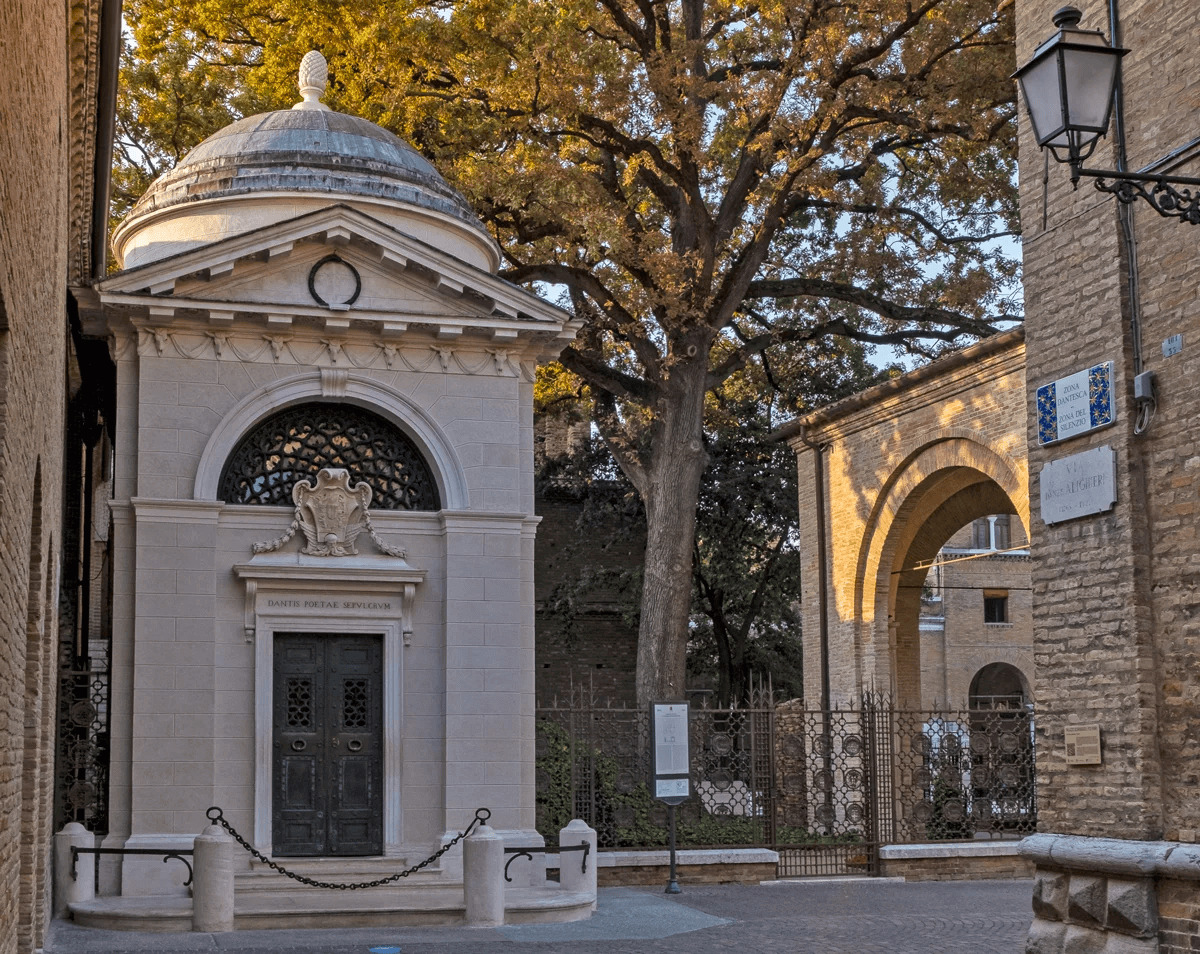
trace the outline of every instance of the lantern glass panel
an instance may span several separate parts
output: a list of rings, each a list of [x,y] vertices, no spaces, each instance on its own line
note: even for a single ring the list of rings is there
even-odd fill
[[[1060,139],[1065,143],[1065,139],[1058,134],[1065,126],[1059,82],[1058,55],[1050,55],[1028,66],[1020,76],[1021,87],[1032,124],[1035,138],[1039,145],[1058,144]]]
[[[1118,57],[1110,48],[1092,50],[1068,49],[1062,50],[1067,97],[1069,125],[1077,129],[1101,133],[1106,130],[1112,98]]]

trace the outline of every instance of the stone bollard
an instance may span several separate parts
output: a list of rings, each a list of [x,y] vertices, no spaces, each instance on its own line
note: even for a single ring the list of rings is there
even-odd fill
[[[193,932],[225,932],[234,930],[234,873],[233,864],[235,844],[223,828],[215,824],[209,826],[195,839],[193,861]]]
[[[581,819],[574,819],[559,832],[559,848],[587,843],[590,847],[586,860],[586,872],[584,868],[584,852],[578,851],[559,853],[560,885],[564,891],[590,894],[592,901],[592,910],[596,910],[598,857],[597,850],[597,832]]]
[[[487,825],[481,825],[463,841],[463,870],[466,922],[469,926],[489,927],[502,925],[504,921],[504,842],[502,837]]]
[[[75,866],[76,877],[72,878],[71,847],[95,847],[95,837],[78,822],[70,822],[54,836],[55,872],[54,917],[60,918],[66,915],[70,904],[93,900],[95,892],[94,855],[80,855]]]

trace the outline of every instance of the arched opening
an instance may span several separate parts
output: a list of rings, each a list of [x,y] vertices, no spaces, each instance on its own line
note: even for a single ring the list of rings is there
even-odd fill
[[[914,487],[895,514],[884,551],[875,605],[877,638],[886,645],[886,666],[898,704],[914,708],[932,708],[940,705],[961,706],[967,702],[969,678],[989,656],[1008,657],[1026,651],[1023,645],[1026,617],[1015,610],[1028,602],[1027,535],[1011,498],[995,479],[967,465],[937,469]],[[887,633],[878,632],[884,619]]]
[[[298,482],[313,479],[322,467],[344,468],[350,472],[352,482],[364,481],[372,488],[372,508],[387,510],[429,511],[442,508],[437,485],[430,467],[411,438],[382,416],[349,403],[311,402],[290,406],[259,423],[240,440],[226,462],[219,483],[218,497],[228,503],[273,506],[292,506],[292,490]]]
[[[970,683],[969,705],[972,710],[1023,710],[1030,700],[1027,686],[1023,675],[1015,666],[1005,663],[991,663],[982,667],[975,675]]]

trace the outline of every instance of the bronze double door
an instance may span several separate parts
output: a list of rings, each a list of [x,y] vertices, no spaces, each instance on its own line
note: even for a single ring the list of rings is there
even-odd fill
[[[275,634],[273,708],[273,854],[281,856],[354,856],[382,854],[383,802],[382,689],[382,640],[381,636],[289,632]]]

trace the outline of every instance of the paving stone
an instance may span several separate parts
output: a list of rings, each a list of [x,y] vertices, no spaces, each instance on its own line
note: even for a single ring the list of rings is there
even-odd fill
[[[782,882],[766,885],[683,885],[683,894],[666,898],[660,888],[612,888],[600,890],[598,911],[593,920],[564,925],[514,925],[496,929],[441,928],[351,929],[332,931],[246,931],[227,934],[127,934],[87,930],[64,922],[55,922],[45,954],[221,954],[370,954],[370,947],[396,946],[405,954],[726,954],[731,950],[741,954],[1014,954],[1024,947],[1031,920],[1029,881],[906,883],[865,880],[840,882]],[[1038,948],[1032,954],[1062,954],[1061,949]]]

